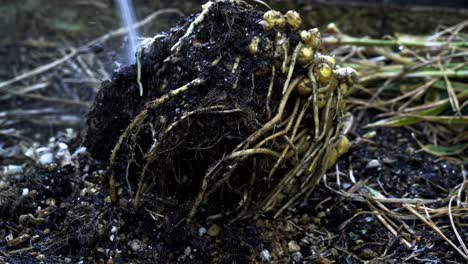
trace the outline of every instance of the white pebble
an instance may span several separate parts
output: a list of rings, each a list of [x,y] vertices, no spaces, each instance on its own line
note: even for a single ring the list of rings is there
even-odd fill
[[[53,163],[53,154],[51,153],[44,153],[46,154],[42,154],[39,158],[39,162],[41,165],[45,165]]]
[[[72,154],[72,158],[75,158],[84,153],[86,153],[87,150],[86,147],[79,147],[79,148],[75,150],[76,151]]]
[[[61,166],[65,166],[71,164],[72,162],[72,158],[68,147],[65,143],[59,142],[58,145],[59,149],[57,150],[56,157],[59,161],[60,159],[60,164]]]
[[[204,227],[200,227],[198,231],[198,235],[201,237],[207,233],[207,229]]]
[[[23,167],[20,165],[8,165],[6,166],[0,167],[0,176],[10,176],[20,174],[24,173],[23,172]]]
[[[14,237],[12,236],[14,235],[10,233],[10,234],[5,237],[5,240],[8,241],[12,240]]]
[[[8,188],[9,186],[9,182],[0,180],[0,191]]]
[[[28,188],[24,188],[22,191],[22,195],[23,197],[28,196],[29,192],[29,189]]]
[[[143,244],[140,240],[136,239],[135,239],[130,242],[130,248],[135,252],[139,252],[143,251]]]
[[[36,155],[40,156],[41,155],[46,153],[50,153],[53,151],[48,147],[40,147],[35,150]]]
[[[265,262],[270,262],[272,257],[271,256],[270,252],[266,249],[265,249],[261,251],[260,256],[261,260]]]
[[[301,247],[294,241],[290,241],[288,244],[288,250],[291,252],[297,252],[301,250]]]
[[[59,151],[64,151],[68,150],[68,145],[64,144],[66,143],[60,142],[58,143]]]
[[[295,263],[300,263],[300,262],[303,258],[302,254],[300,253],[302,252],[296,252],[292,254],[292,258]]]
[[[381,166],[381,164],[378,160],[374,159],[370,160],[369,160],[366,166],[366,168],[370,169],[373,168],[377,168]]]
[[[186,248],[185,247],[184,253],[187,257],[188,256],[191,254],[191,247],[190,246]]]

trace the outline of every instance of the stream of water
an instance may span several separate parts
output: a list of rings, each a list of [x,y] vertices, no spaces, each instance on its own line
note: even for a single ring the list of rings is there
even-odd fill
[[[136,59],[135,54],[137,48],[138,42],[137,37],[138,39],[138,31],[131,26],[135,23],[135,15],[133,7],[133,3],[132,0],[116,0],[119,8],[119,12],[122,23],[124,27],[128,28],[128,39],[127,54],[127,58],[129,63],[134,63]]]

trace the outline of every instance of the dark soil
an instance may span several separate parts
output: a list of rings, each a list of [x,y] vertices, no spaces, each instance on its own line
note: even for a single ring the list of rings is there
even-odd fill
[[[136,211],[116,208],[104,202],[106,188],[100,184],[102,175],[89,157],[80,157],[80,166],[57,169],[51,171],[34,170],[22,179],[12,182],[12,187],[1,192],[1,208],[3,216],[1,222],[1,235],[27,233],[40,236],[25,252],[8,254],[13,250],[28,247],[28,243],[8,248],[3,239],[0,245],[4,260],[10,263],[39,263],[42,257],[45,263],[59,263],[71,259],[74,264],[81,259],[88,263],[106,261],[110,258],[105,254],[115,254],[116,249],[122,250],[120,256],[114,258],[117,263],[127,263],[131,261],[139,263],[173,263],[178,261],[182,263],[248,263],[255,259],[260,262],[260,251],[267,249],[273,258],[281,262],[292,262],[294,258],[305,263],[359,263],[365,260],[373,260],[379,263],[412,263],[420,259],[427,263],[463,263],[462,259],[443,241],[429,230],[416,229],[421,240],[411,249],[406,248],[379,223],[374,215],[364,213],[353,218],[356,213],[370,210],[365,203],[352,201],[334,193],[322,186],[316,191],[311,199],[277,219],[261,217],[255,220],[243,221],[227,226],[220,222],[200,222],[188,227],[181,223],[180,207],[174,205],[172,215],[154,219],[144,209]],[[339,166],[345,174],[351,163],[357,181],[367,179],[367,185],[399,197],[445,198],[448,190],[462,181],[459,168],[422,153],[414,153],[415,146],[409,139],[409,132],[401,129],[378,129],[372,144],[363,142],[354,144],[349,154],[339,162]],[[31,213],[35,216],[38,205],[50,211],[43,224],[18,224],[18,215]],[[215,237],[207,234],[199,236],[201,228],[210,229],[215,223],[222,229]],[[296,241],[301,248],[301,257],[296,253],[288,252],[289,241]],[[381,166],[373,169],[366,168],[368,162],[373,159],[382,161]],[[141,251],[133,251],[128,244],[135,239],[141,243]],[[56,205],[51,207],[44,204],[47,197],[56,199]],[[327,182],[330,187],[337,188],[336,184],[330,183],[335,180],[330,171]],[[26,197],[21,197],[21,189],[28,187],[31,193]],[[96,193],[84,194],[83,189],[95,188]],[[421,223],[406,221],[416,228]],[[360,137],[368,131],[358,131],[356,136]],[[352,218],[343,228],[339,227]],[[350,188],[344,183],[342,189]]]

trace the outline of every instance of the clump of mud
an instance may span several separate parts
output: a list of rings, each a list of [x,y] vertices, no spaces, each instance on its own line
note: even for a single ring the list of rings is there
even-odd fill
[[[259,12],[244,4],[234,4],[227,0],[206,3],[201,13],[189,16],[169,32],[160,34],[143,42],[137,53],[137,64],[118,72],[112,81],[104,84],[88,117],[85,143],[94,158],[108,162],[108,184],[111,202],[134,208],[142,208],[164,215],[171,212],[174,203],[185,212],[187,221],[199,216],[215,219],[228,216],[232,221],[271,211],[277,215],[310,195],[323,174],[350,145],[343,134],[344,97],[356,74],[351,68],[341,68],[335,64],[334,58],[321,54],[320,33],[317,29],[300,30],[301,20],[298,12],[290,11],[284,15],[277,11]]]

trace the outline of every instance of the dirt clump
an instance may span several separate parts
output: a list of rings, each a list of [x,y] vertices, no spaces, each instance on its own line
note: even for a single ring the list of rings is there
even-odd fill
[[[297,12],[289,11],[284,15],[278,11],[258,12],[248,5],[231,3],[227,0],[206,3],[201,13],[187,17],[168,33],[162,33],[144,41],[139,48],[136,65],[125,69],[116,75],[113,81],[105,84],[88,116],[86,144],[93,156],[99,159],[109,161],[108,175],[110,198],[114,203],[125,200],[125,204],[137,208],[143,206],[164,214],[167,210],[160,200],[180,205],[186,212],[188,221],[200,214],[213,220],[227,216],[235,220],[270,211],[277,215],[310,194],[323,174],[349,146],[347,138],[343,136],[344,96],[356,75],[354,70],[337,66],[333,57],[320,54],[320,33],[316,28],[300,31],[301,19]]]

